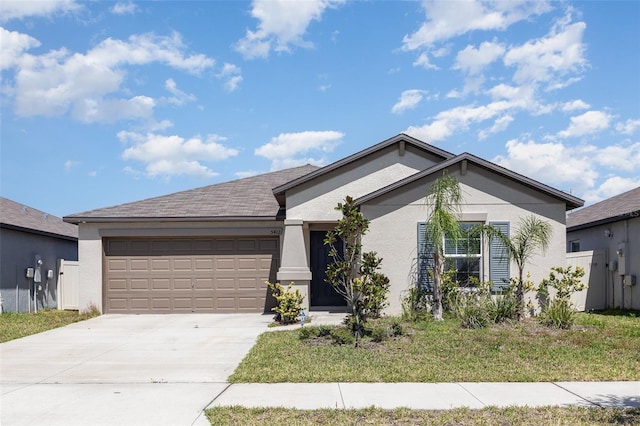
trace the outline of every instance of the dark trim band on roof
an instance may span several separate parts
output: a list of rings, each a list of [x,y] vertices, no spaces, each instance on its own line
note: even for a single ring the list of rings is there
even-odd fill
[[[284,216],[276,216],[219,216],[167,217],[81,217],[75,216],[62,218],[66,222],[75,224],[86,223],[132,223],[155,222],[208,222],[212,221],[221,222],[238,222],[261,221],[270,221],[279,222],[284,220]]]
[[[78,237],[69,236],[51,232],[43,231],[31,228],[22,227],[4,223],[0,223],[0,228],[13,230],[27,233],[49,237],[76,242],[78,241]]]
[[[629,212],[615,216],[614,216],[572,226],[568,226],[566,230],[569,232],[581,230],[612,223],[636,218],[640,218],[640,210]]]

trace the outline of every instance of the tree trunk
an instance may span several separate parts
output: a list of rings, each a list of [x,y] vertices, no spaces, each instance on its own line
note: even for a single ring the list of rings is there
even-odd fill
[[[516,291],[517,305],[517,313],[518,321],[522,321],[524,317],[524,299],[523,276],[523,270],[520,268],[519,273],[518,282]]]
[[[434,283],[433,294],[433,315],[434,319],[439,321],[443,320],[442,294],[441,283],[441,277],[443,273],[443,267],[442,262],[438,254],[434,254],[434,275],[433,279]]]

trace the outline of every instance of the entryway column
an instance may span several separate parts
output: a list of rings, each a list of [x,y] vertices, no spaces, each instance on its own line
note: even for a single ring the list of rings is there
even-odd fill
[[[287,219],[283,222],[285,226],[282,245],[281,265],[277,274],[277,278],[280,283],[285,286],[292,282],[294,283],[294,287],[300,290],[304,297],[303,308],[308,311],[309,307],[309,285],[312,275],[309,266],[307,248],[305,244],[303,222],[301,219]]]

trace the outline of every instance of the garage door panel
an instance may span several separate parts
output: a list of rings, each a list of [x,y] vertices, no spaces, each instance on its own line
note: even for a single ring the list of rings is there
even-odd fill
[[[130,290],[148,290],[150,289],[149,284],[150,279],[140,278],[134,278],[130,280]]]
[[[267,302],[268,291],[265,280],[274,280],[278,264],[278,238],[264,238],[180,239],[162,238],[158,239],[114,238],[105,239],[105,312],[139,313],[202,312],[258,312],[269,311],[273,303],[271,299]]]
[[[151,289],[154,290],[163,290],[167,291],[171,289],[171,283],[170,279],[166,278],[155,278],[151,279]]]

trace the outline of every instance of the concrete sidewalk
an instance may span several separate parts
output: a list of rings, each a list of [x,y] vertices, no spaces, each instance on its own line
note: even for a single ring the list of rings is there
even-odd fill
[[[640,407],[640,382],[558,382],[556,383],[314,383],[232,384],[216,397],[209,406],[280,407],[303,409],[342,408],[365,408],[373,406],[385,409],[404,407],[413,409],[442,410],[464,407],[478,409],[488,406],[530,406]]]

